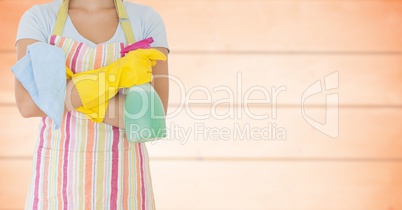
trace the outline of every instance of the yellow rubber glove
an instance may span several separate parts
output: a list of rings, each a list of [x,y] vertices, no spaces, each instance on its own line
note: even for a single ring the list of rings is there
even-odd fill
[[[148,83],[152,81],[152,68],[156,63],[157,60],[161,60],[166,61],[166,56],[158,50],[154,49],[140,49],[131,51],[124,57],[119,59],[107,66],[97,69],[75,74],[73,74],[71,70],[67,68],[66,73],[68,79],[71,78],[75,85],[81,99],[83,105],[75,109],[84,114],[91,120],[95,122],[103,122],[108,104],[109,99],[116,95],[120,88],[126,88],[137,85]]]

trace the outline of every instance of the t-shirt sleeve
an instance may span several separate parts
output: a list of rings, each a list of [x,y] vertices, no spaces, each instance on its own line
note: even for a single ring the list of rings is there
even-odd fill
[[[42,42],[46,42],[47,38],[44,31],[45,31],[44,25],[40,23],[40,17],[38,17],[37,13],[37,9],[35,6],[25,12],[21,18],[19,22],[18,31],[17,30],[16,42],[21,39],[32,39],[37,40]]]
[[[162,18],[153,8],[149,7],[148,8],[144,17],[145,17],[144,22],[145,22],[144,27],[144,38],[153,37],[154,41],[151,45],[151,47],[164,47],[168,49],[168,52],[170,52],[167,39],[166,27]]]

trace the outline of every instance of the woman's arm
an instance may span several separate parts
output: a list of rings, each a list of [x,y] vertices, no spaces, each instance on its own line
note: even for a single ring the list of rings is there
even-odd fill
[[[34,102],[28,92],[19,81],[15,79],[15,97],[18,109],[21,115],[26,118],[33,117],[43,117],[47,116]],[[168,69],[168,60],[165,62],[161,61],[157,61],[157,64],[153,68],[154,80],[152,84],[154,88],[157,92],[161,99],[164,107],[165,113],[167,113],[169,88]],[[106,123],[124,129],[124,105],[125,95],[118,94],[109,101],[109,104],[104,121]],[[82,105],[81,101],[72,81],[69,80],[66,93],[66,110],[71,110]],[[26,52],[27,46],[38,41],[37,40],[29,39],[22,39],[17,42],[17,60],[18,60],[25,56]],[[168,58],[168,52],[166,48],[155,48],[163,52]]]
[[[165,113],[166,116],[168,107],[169,89],[169,82],[168,73],[169,75],[168,66],[168,51],[166,48],[158,47],[154,48],[158,50],[159,50],[165,54],[167,58],[165,62],[163,61],[157,61],[157,64],[154,66],[152,71],[154,79],[153,80],[152,85],[160,97],[164,107]]]
[[[157,92],[161,99],[164,107],[165,113],[167,113],[168,101],[169,86],[168,73],[168,64],[166,59],[166,62],[161,61],[157,61],[157,64],[153,67],[152,71],[154,76],[153,87]],[[110,99],[109,102],[105,117],[103,122],[114,126],[119,128],[124,129],[124,110],[125,94],[118,94]],[[72,81],[69,81],[67,88],[67,97],[66,105],[69,111],[82,105],[82,103],[78,93]],[[168,52],[166,48],[154,48],[159,50],[168,56]]]
[[[24,87],[16,78],[15,81],[15,97],[17,106],[20,113],[24,118],[35,117],[43,117],[47,116],[34,102],[31,97],[27,90]],[[29,39],[22,39],[17,42],[17,60],[19,60],[23,57],[25,56],[26,52],[27,46],[36,42],[38,42],[37,40]]]

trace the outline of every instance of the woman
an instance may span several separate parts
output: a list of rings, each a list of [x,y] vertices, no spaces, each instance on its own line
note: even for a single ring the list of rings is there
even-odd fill
[[[66,94],[66,109],[60,129],[55,129],[51,119],[35,104],[27,91],[17,79],[15,85],[15,93],[18,109],[23,117],[41,117],[34,154],[32,177],[24,209],[155,209],[147,151],[144,143],[129,143],[124,134],[123,110],[125,94],[119,93],[110,100],[103,123],[91,122],[85,115],[74,110],[82,104],[73,82],[68,82]],[[159,14],[150,7],[119,0],[56,0],[49,3],[32,7],[21,17],[16,42],[18,60],[24,56],[28,45],[41,41],[62,48],[66,56],[66,66],[76,73],[99,68],[108,65],[119,58],[121,48],[136,41],[151,37],[155,40],[150,46],[159,50],[167,56],[169,52],[164,24]],[[166,114],[168,101],[168,79],[160,75],[168,75],[168,63],[159,61],[152,69],[154,77],[153,86],[161,98]]]

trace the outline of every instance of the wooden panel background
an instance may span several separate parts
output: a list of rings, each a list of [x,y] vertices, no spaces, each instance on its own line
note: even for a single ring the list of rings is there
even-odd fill
[[[402,136],[402,70],[402,1],[322,0],[318,1],[304,0],[190,0],[140,0],[134,2],[149,5],[159,12],[165,21],[171,53],[169,59],[170,73],[175,82],[171,82],[171,92],[168,125],[187,130],[188,137],[178,136],[178,132],[172,128],[168,139],[148,145],[151,163],[156,200],[158,209],[193,210],[203,209],[336,210],[352,209],[377,210],[393,210],[402,209],[402,144],[400,140]],[[0,0],[0,76],[0,209],[22,209],[32,169],[32,156],[38,119],[25,119],[20,117],[14,101],[13,78],[10,68],[15,62],[14,40],[20,16],[33,5],[49,0]],[[325,94],[339,94],[339,115],[335,120],[339,125],[339,136],[336,140],[313,128],[304,118],[301,111],[302,94],[318,80],[325,86],[325,77],[335,72],[339,74],[339,88],[314,95],[306,100],[306,115],[320,122],[325,122],[325,113],[334,113],[338,108],[332,100],[326,108]],[[240,73],[243,94],[253,86],[261,86],[272,92],[271,87],[287,87],[278,96],[276,117],[271,116],[274,106],[269,102],[248,105],[249,110],[255,114],[270,114],[268,119],[260,120],[247,116],[244,103],[235,95],[233,104],[221,104],[215,109],[212,104],[228,96],[222,92],[213,92],[214,88],[228,88],[238,93]],[[286,131],[286,139],[261,139],[251,134],[240,139],[216,139],[211,135],[203,137],[195,133],[195,125],[218,129],[249,126],[259,129],[266,128],[270,123]],[[233,119],[221,119],[211,116],[206,119],[198,119],[193,116],[214,113],[225,114],[232,106],[236,114]],[[211,102],[197,103],[194,99],[207,99],[202,90],[189,95],[190,91],[202,87],[211,92]],[[264,99],[264,94],[251,95],[255,99]]]

